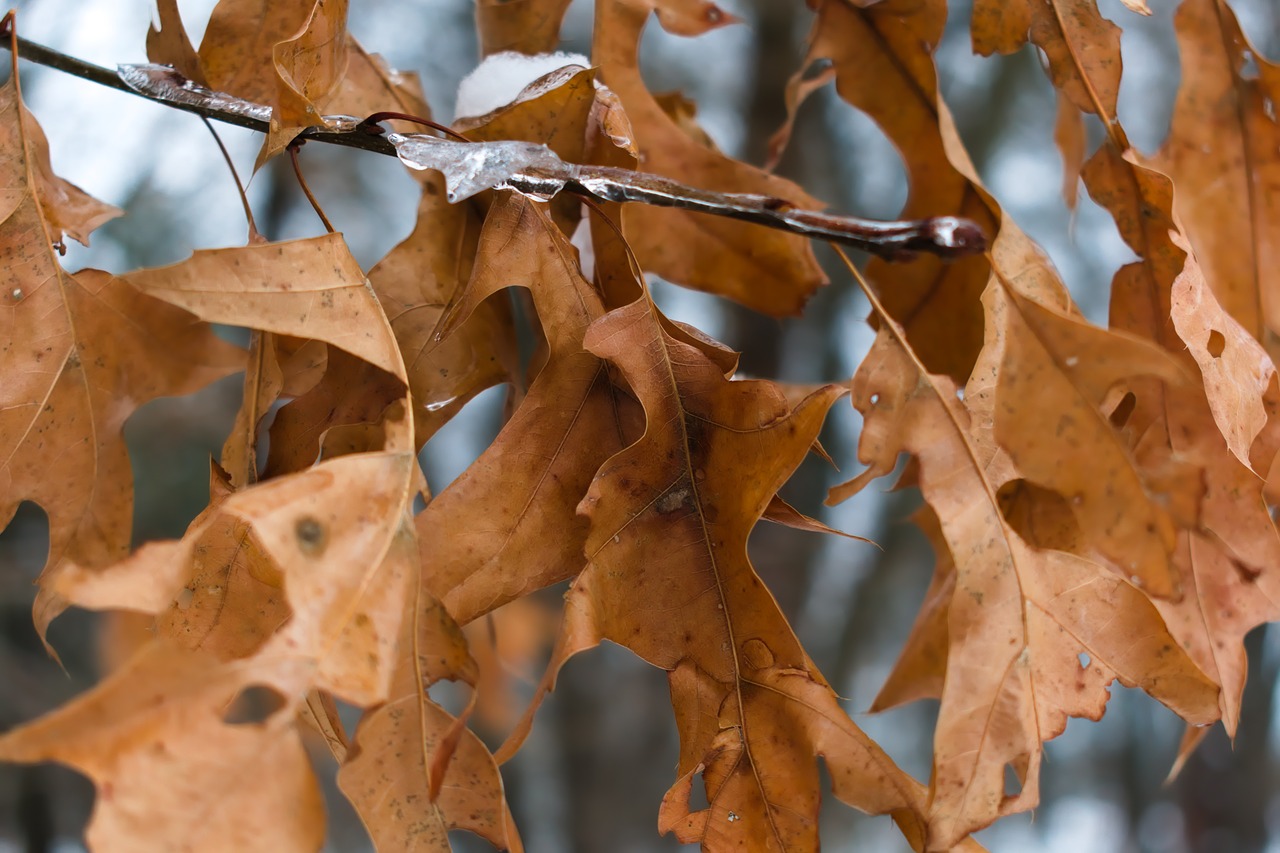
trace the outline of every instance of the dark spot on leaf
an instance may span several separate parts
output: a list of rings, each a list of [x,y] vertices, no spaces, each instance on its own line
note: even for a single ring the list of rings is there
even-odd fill
[[[306,555],[315,557],[320,555],[324,552],[327,542],[327,536],[324,526],[315,518],[308,516],[304,516],[297,521],[295,527],[295,534],[300,550]]]

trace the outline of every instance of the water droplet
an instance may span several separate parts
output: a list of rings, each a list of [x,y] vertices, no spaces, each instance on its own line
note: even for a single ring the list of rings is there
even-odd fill
[[[1078,356],[1068,356],[1065,360],[1065,365],[1068,367],[1075,367],[1079,362]]]
[[[14,288],[11,293],[12,297],[15,301],[21,300],[24,294],[21,288]]]
[[[457,397],[456,396],[442,400],[425,403],[424,406],[425,410],[429,412],[436,412],[448,406],[456,401]]]

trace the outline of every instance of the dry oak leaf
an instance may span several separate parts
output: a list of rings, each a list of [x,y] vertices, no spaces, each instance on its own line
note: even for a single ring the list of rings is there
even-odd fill
[[[579,272],[577,252],[537,204],[512,193],[499,193],[488,216],[476,256],[475,270],[448,325],[455,328],[499,290],[512,285],[529,288],[547,341],[549,359],[490,448],[417,516],[426,587],[442,600],[455,619],[464,624],[512,600],[580,572],[588,523],[574,512],[599,466],[639,429],[639,413],[633,401],[613,386],[605,361],[584,349],[583,338],[589,325],[604,314],[598,294]]]
[[[402,521],[415,484],[416,457],[404,450],[347,455],[231,494],[198,517],[181,541],[149,543],[128,558],[103,570],[71,567],[58,575],[56,591],[73,604],[94,609],[128,609],[154,613],[180,645],[250,661],[293,660],[309,679],[301,688],[318,687],[363,707],[386,699],[403,599],[415,573],[411,531]],[[263,634],[279,623],[269,613],[237,614],[224,612],[238,601],[249,607],[270,608],[289,617],[277,631]],[[283,586],[286,609],[261,594]],[[257,595],[238,595],[230,581],[238,578]]]
[[[182,23],[177,0],[156,0],[155,13],[146,37],[146,50],[148,59],[153,63],[171,66],[186,78],[207,87],[200,59]]]
[[[324,340],[404,381],[404,365],[376,296],[339,233],[298,240],[195,252],[191,258],[170,266],[136,271],[120,276],[124,281],[149,295],[185,309],[209,321],[243,326],[298,338]]]
[[[771,316],[797,315],[811,294],[826,282],[806,238],[685,211],[631,204],[623,209],[622,227],[643,268],[673,282],[730,298]],[[643,169],[688,184],[718,191],[756,193],[782,198],[798,207],[813,209],[822,205],[794,184],[706,148],[691,138],[665,113],[644,84],[638,66],[639,40],[650,13],[657,7],[662,23],[679,31],[700,32],[735,21],[712,4],[661,2],[657,0],[597,0],[592,55],[607,86],[620,98],[633,127]]]
[[[1122,69],[1120,54],[1120,28],[1100,15],[1095,0],[975,0],[972,21],[972,39],[975,52],[986,56],[996,52],[1013,53],[1029,40],[1044,51],[1053,83],[1080,111],[1094,113],[1107,123],[1114,123]]]
[[[492,299],[477,307],[465,323],[448,336],[437,340],[437,327],[446,307],[470,278],[483,219],[471,204],[450,205],[445,199],[442,177],[432,173],[424,182],[414,231],[371,269],[368,277],[389,321],[404,361],[414,402],[415,439],[419,448],[480,391],[505,381],[519,371],[509,302]]]
[[[1188,382],[1188,375],[1174,358],[1153,344],[1125,332],[1101,329],[1050,309],[995,281],[987,296],[989,322],[998,323],[1004,343],[994,406],[996,440],[1027,480],[1060,494],[1068,502],[1084,536],[1128,578],[1156,597],[1175,596],[1179,581],[1170,561],[1179,520],[1161,494],[1155,472],[1139,468],[1122,437],[1101,408],[1116,384],[1145,376],[1171,383]]]
[[[338,785],[358,811],[378,850],[414,852],[450,850],[448,831],[466,828],[503,850],[522,851],[522,845],[504,796],[502,780],[491,753],[469,729],[428,697],[427,688],[442,679],[461,680],[474,688],[479,674],[460,629],[444,608],[418,583],[406,597],[406,614],[402,620],[398,657],[388,700],[364,715],[356,731],[354,748],[338,773]]]
[[[819,785],[813,756],[823,754],[839,796],[866,812],[890,814],[922,840],[923,791],[853,724],[802,648],[746,557],[747,537],[778,489],[805,456],[840,388],[828,385],[792,406],[778,387],[768,381],[731,381],[701,351],[666,334],[646,293],[640,299],[597,320],[586,335],[587,349],[617,366],[646,410],[645,436],[604,463],[579,508],[591,524],[585,550],[590,561],[567,595],[564,625],[538,699],[554,684],[556,673],[568,658],[609,638],[671,673],[672,696],[682,740],[677,782],[663,802],[659,824],[685,842],[701,841],[707,849],[815,850]],[[706,782],[709,809],[691,813],[687,794],[698,771]],[[508,756],[528,731],[528,714],[498,757]]]
[[[1131,151],[1121,155],[1112,143],[1105,143],[1085,167],[1085,183],[1092,196],[1111,211],[1125,240],[1142,259],[1119,270],[1112,284],[1112,325],[1159,343],[1186,364],[1196,361],[1207,382],[1179,387],[1143,387],[1124,429],[1140,439],[1134,454],[1181,461],[1203,470],[1203,495],[1196,494],[1199,525],[1181,532],[1173,555],[1185,585],[1183,600],[1157,602],[1174,634],[1205,671],[1222,686],[1222,719],[1229,733],[1236,730],[1245,673],[1243,637],[1253,627],[1276,618],[1280,594],[1273,568],[1280,559],[1280,542],[1263,498],[1262,482],[1249,466],[1273,452],[1270,440],[1250,439],[1249,412],[1255,412],[1262,375],[1273,367],[1259,344],[1222,312],[1204,283],[1177,227],[1172,186],[1167,176],[1140,165]],[[1187,313],[1193,303],[1201,305],[1195,317]],[[1211,331],[1200,325],[1207,319],[1213,321]],[[1268,396],[1276,385],[1266,382]],[[1215,344],[1212,331],[1223,337]]]
[[[1261,476],[1267,475],[1276,452],[1280,419],[1273,416],[1280,403],[1280,383],[1270,356],[1251,334],[1220,307],[1174,217],[1174,187],[1169,177],[1142,164],[1133,150],[1121,153],[1111,141],[1105,142],[1085,166],[1084,179],[1091,196],[1113,214],[1122,237],[1141,259],[1120,269],[1113,280],[1112,323],[1145,335],[1182,359],[1188,351],[1199,367],[1213,416],[1234,454]]]
[[[1280,199],[1280,128],[1271,105],[1280,99],[1280,65],[1270,62],[1249,44],[1228,4],[1214,0],[1190,0],[1179,5],[1174,21],[1182,57],[1182,74],[1169,137],[1152,163],[1176,181],[1175,209],[1210,285],[1221,305],[1276,357],[1280,352]],[[1246,73],[1247,58],[1256,70]]]
[[[86,565],[104,565],[126,554],[132,528],[132,474],[121,429],[137,407],[157,397],[185,395],[241,368],[242,351],[217,339],[209,326],[98,271],[89,270],[73,275],[60,268],[55,247],[66,233],[84,243],[93,229],[119,212],[53,175],[45,136],[21,102],[16,69],[0,92],[0,163],[6,186],[0,218],[0,255],[6,260],[0,323],[0,473],[0,527],[7,525],[22,500],[36,501],[48,514],[50,545],[44,576],[68,559]],[[61,605],[44,590],[36,602],[36,624],[41,635]]]
[[[260,684],[263,671],[234,663],[221,663],[206,653],[189,651],[158,638],[92,690],[36,721],[0,736],[0,761],[57,761],[76,768],[94,781],[99,793],[85,839],[95,852],[164,853],[177,850],[214,853],[229,850],[293,853],[316,853],[322,846],[326,829],[323,798],[289,710],[283,708],[259,723],[233,724],[224,719],[229,707],[242,691]]]
[[[922,613],[907,649],[930,655],[900,659],[896,672],[898,700],[925,695],[939,685],[936,675],[940,656],[946,667],[936,732],[929,815],[929,849],[946,849],[1002,816],[1036,806],[1042,743],[1062,733],[1070,716],[1099,719],[1104,712],[1111,680],[1142,688],[1185,718],[1201,724],[1218,718],[1218,688],[1177,645],[1146,596],[1103,566],[1061,552],[1036,550],[1023,541],[1004,518],[986,458],[969,437],[969,416],[949,379],[924,373],[899,342],[900,329],[884,329],[854,379],[853,402],[865,417],[858,457],[872,466],[852,482],[832,491],[838,500],[893,470],[901,451],[918,458],[920,487],[939,524],[939,546],[949,551],[954,576],[939,573],[931,587],[933,607]],[[1013,768],[1021,784],[1017,793],[1006,793],[1006,766]],[[938,627],[946,625],[945,655],[939,655]],[[938,598],[950,586],[950,599]]]
[[[804,66],[790,81],[788,101],[796,106],[813,87],[806,84],[806,70],[823,58],[831,61],[839,97],[871,116],[896,146],[906,165],[910,192],[902,217],[911,218],[948,214],[969,217],[991,235],[1006,226],[998,206],[982,188],[955,131],[949,111],[938,95],[937,76],[932,54],[941,37],[946,17],[946,0],[883,0],[869,5],[841,0],[820,0]],[[989,276],[989,262],[981,254],[951,262],[923,254],[910,262],[890,264],[875,258],[867,268],[868,278],[875,283],[890,314],[905,326],[912,345],[932,372],[947,374],[960,383],[968,376],[984,340],[980,297]]]
[[[477,0],[476,16],[482,56],[508,51],[530,54],[547,53],[559,46],[561,26],[565,13],[573,0]]]

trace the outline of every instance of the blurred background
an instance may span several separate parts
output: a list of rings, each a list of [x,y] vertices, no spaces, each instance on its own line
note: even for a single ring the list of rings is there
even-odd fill
[[[1280,635],[1261,629],[1249,637],[1250,677],[1236,746],[1217,729],[1173,784],[1163,785],[1183,728],[1172,714],[1144,695],[1115,686],[1103,722],[1072,721],[1065,735],[1048,744],[1040,809],[1005,821],[978,836],[993,851],[1202,853],[1280,851],[1280,739],[1273,737]],[[909,518],[920,503],[915,492],[890,493],[880,484],[836,509],[821,506],[827,488],[857,472],[858,414],[841,402],[821,438],[843,472],[811,459],[784,490],[784,498],[835,527],[873,539],[884,548],[762,524],[751,539],[751,557],[808,650],[859,723],[916,778],[929,778],[934,702],[872,716],[864,713],[898,655],[930,577],[934,555]],[[511,805],[530,851],[659,851],[681,846],[656,834],[657,805],[674,776],[677,745],[664,673],[608,644],[569,663],[522,753],[504,769]],[[64,263],[119,271],[180,261],[194,249],[243,244],[246,230],[235,188],[213,141],[198,119],[43,68],[22,65],[24,97],[49,135],[55,171],[128,214],[95,233],[91,250],[73,244]],[[982,177],[1010,216],[1046,249],[1090,320],[1105,322],[1110,276],[1130,258],[1108,215],[1083,195],[1074,216],[1061,201],[1061,164],[1052,140],[1055,98],[1035,49],[988,60],[971,55],[968,0],[955,0],[938,56],[942,89]],[[670,37],[652,23],[643,42],[642,68],[653,92],[681,90],[698,104],[698,118],[724,152],[760,164],[768,137],[783,119],[783,86],[802,58],[811,15],[799,1],[719,0],[747,23],[692,40]],[[31,719],[94,684],[112,648],[95,616],[73,612],[56,621],[50,636],[67,666],[65,675],[42,651],[31,626],[32,582],[46,558],[46,524],[41,510],[26,504],[0,539],[0,730]],[[846,382],[872,342],[865,301],[824,255],[833,282],[798,320],[774,321],[708,296],[654,283],[664,310],[742,351],[743,373],[803,382]],[[239,402],[240,377],[232,377],[188,398],[155,401],[138,411],[126,428],[136,483],[135,541],[179,537],[207,500],[207,457],[218,454]],[[892,218],[906,199],[905,175],[891,143],[828,87],[806,103],[781,171],[840,211]],[[419,71],[437,120],[452,119],[457,82],[477,64],[473,0],[352,0],[349,26],[361,42],[400,69]],[[410,232],[416,208],[416,186],[389,157],[312,144],[301,155],[310,185],[366,269]],[[80,850],[93,787],[64,768],[0,766],[0,853]],[[1179,75],[1171,2],[1155,3],[1150,19],[1133,15],[1116,0],[1099,0],[1104,14],[1122,25],[1125,71],[1118,112],[1135,145],[1151,153],[1166,132]],[[19,33],[101,66],[142,61],[151,0],[29,0],[17,3]],[[544,662],[560,590],[552,590],[497,615],[498,649],[509,652],[506,702],[494,701],[480,721],[499,734],[527,698]],[[428,444],[422,459],[433,491],[440,491],[479,454],[500,428],[504,391],[484,393]],[[322,230],[286,166],[276,161],[254,178],[248,191],[262,232],[272,239],[309,236]],[[828,850],[906,850],[890,819],[864,817],[827,797],[821,835]],[[1280,56],[1280,5],[1273,0],[1231,0],[1255,46],[1273,60]],[[337,794],[330,798],[332,851],[370,850],[360,822]],[[591,2],[574,0],[562,33],[567,50],[589,52]],[[247,176],[260,141],[249,132],[218,128],[238,166]],[[180,0],[186,26],[197,44],[215,0]],[[332,761],[317,754],[317,772],[332,778]],[[459,837],[459,849],[486,849]]]

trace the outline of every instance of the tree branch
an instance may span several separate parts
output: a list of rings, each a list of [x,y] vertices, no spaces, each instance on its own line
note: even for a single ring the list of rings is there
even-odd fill
[[[798,209],[783,199],[760,195],[716,192],[688,186],[657,175],[623,169],[565,163],[544,145],[511,141],[460,143],[423,135],[382,135],[382,129],[368,120],[344,116],[326,116],[327,127],[305,128],[295,139],[335,144],[397,157],[413,168],[437,170],[445,174],[451,202],[490,188],[511,189],[546,198],[563,191],[604,201],[635,202],[732,218],[801,235],[839,242],[893,260],[908,259],[920,251],[951,259],[984,251],[987,239],[977,223],[951,215],[904,221],[883,221]],[[169,67],[157,65],[122,65],[116,73],[18,37],[16,41],[19,57],[177,109],[263,133],[270,132],[271,108],[199,86]]]

